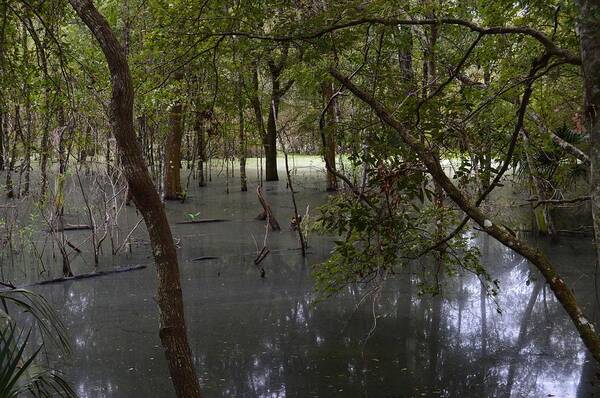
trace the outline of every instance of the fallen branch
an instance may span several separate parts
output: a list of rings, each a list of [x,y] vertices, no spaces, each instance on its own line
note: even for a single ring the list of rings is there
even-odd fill
[[[270,251],[267,247],[263,246],[263,247],[259,253],[258,254],[254,261],[255,265],[257,265],[258,266],[270,252]]]
[[[223,219],[199,219],[197,220],[191,220],[176,222],[175,224],[181,225],[182,224],[196,224],[209,223],[226,222],[231,220]]]
[[[112,274],[132,271],[139,270],[147,268],[147,265],[135,265],[137,266],[122,267],[118,267],[112,270],[104,271],[93,272],[69,277],[62,277],[43,281],[28,285],[23,287],[45,285],[65,282],[69,281],[85,279]]]
[[[541,200],[531,199],[528,201],[532,201],[536,202],[534,208],[536,208],[543,204],[551,204],[555,205],[562,204],[567,204],[580,202],[587,201],[591,200],[591,196],[581,196],[583,197],[579,197],[570,199],[553,199]]]
[[[68,240],[65,240],[67,245],[72,248],[75,252],[80,253],[83,251],[80,249]]]
[[[62,227],[60,227],[56,228],[54,232],[68,231],[79,230],[88,230],[92,229],[90,225],[84,224],[66,224]],[[47,232],[51,232],[53,231],[49,231]]]

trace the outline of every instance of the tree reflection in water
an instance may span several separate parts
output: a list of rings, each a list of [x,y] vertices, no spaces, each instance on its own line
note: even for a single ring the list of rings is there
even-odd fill
[[[262,224],[243,221],[254,200],[233,194],[224,199],[208,193],[201,197],[214,212],[205,217],[231,217],[232,223],[205,225],[200,236],[194,226],[177,226],[176,236],[182,236],[180,251],[189,334],[206,397],[353,397],[446,396],[579,397],[592,396],[597,368],[585,350],[571,322],[553,296],[521,258],[487,237],[475,237],[473,243],[480,246],[483,260],[494,277],[500,281],[501,291],[495,304],[475,276],[467,274],[445,280],[443,295],[432,297],[417,295],[422,266],[414,264],[388,280],[375,307],[378,316],[375,334],[364,340],[374,321],[370,303],[356,308],[365,291],[352,286],[333,299],[317,302],[312,292],[310,265],[327,257],[331,241],[312,236],[308,260],[287,249],[296,245],[294,232],[273,234],[270,243],[273,253],[263,262],[268,276],[262,280],[252,265],[253,249],[249,235],[262,236]],[[38,288],[62,313],[74,339],[75,358],[63,360],[64,370],[82,397],[169,397],[172,393],[156,330],[155,284],[151,268],[146,270]],[[590,314],[595,307],[591,246],[587,242],[565,238],[560,245],[543,247],[554,259]],[[119,261],[133,264],[149,262],[143,249]],[[272,206],[280,211],[289,205],[285,196],[271,193]],[[202,255],[216,256],[220,259],[200,264],[184,260]],[[306,190],[299,195],[301,207],[314,200],[316,194]]]

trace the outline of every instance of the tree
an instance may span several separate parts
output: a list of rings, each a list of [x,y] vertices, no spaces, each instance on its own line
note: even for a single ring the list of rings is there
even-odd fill
[[[183,301],[176,250],[163,206],[153,184],[134,132],[133,115],[133,86],[125,53],[107,22],[94,6],[90,0],[69,0],[70,4],[95,37],[103,52],[110,71],[112,88],[111,103],[112,118],[111,125],[120,151],[123,170],[132,193],[134,203],[142,214],[149,233],[157,271],[158,289],[158,300],[160,327],[159,335],[163,345],[168,363],[173,384],[178,397],[195,398],[202,397],[188,342],[184,314]]]
[[[183,195],[180,178],[181,170],[181,149],[184,129],[183,122],[183,105],[180,100],[171,106],[169,113],[169,126],[170,130],[167,139],[165,150],[164,193],[165,200],[175,200],[180,199]],[[178,81],[184,77],[180,74],[174,79]]]

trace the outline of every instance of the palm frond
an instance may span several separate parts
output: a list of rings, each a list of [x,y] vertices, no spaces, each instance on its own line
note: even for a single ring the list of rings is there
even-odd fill
[[[10,321],[14,321],[9,312],[9,306],[13,305],[20,311],[31,315],[44,336],[54,343],[68,355],[71,349],[66,329],[63,323],[46,299],[40,295],[25,289],[12,289],[0,291],[0,301],[3,305],[0,309],[0,319],[4,319]]]
[[[62,378],[58,372],[49,369],[34,362],[43,346],[38,347],[31,355],[26,355],[27,348],[30,343],[30,331],[23,337],[23,332],[18,332],[18,328],[10,321],[6,321],[0,329],[0,398],[15,398],[25,393],[29,393],[35,397],[52,397],[57,396],[69,398],[77,396],[66,381]]]

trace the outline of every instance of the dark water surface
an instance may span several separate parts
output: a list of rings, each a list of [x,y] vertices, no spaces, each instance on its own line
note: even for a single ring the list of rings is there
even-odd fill
[[[417,295],[418,264],[387,281],[376,306],[368,299],[361,303],[365,291],[351,287],[334,299],[316,303],[310,275],[311,265],[327,258],[332,239],[311,235],[309,258],[301,258],[295,233],[286,228],[293,211],[285,183],[265,185],[276,214],[285,225],[282,232],[270,233],[268,246],[273,250],[263,263],[267,278],[261,278],[253,260],[264,236],[263,223],[253,219],[259,208],[254,192],[238,193],[237,180],[227,196],[223,178],[205,188],[194,188],[188,202],[166,204],[171,222],[186,220],[186,214],[200,212],[199,218],[226,218],[228,222],[208,224],[173,225],[174,236],[180,240],[179,256],[189,335],[196,365],[206,397],[578,397],[593,397],[596,369],[571,323],[549,289],[542,284],[523,259],[486,237],[477,237],[473,242],[481,247],[484,263],[500,282],[501,292],[496,303],[485,295],[478,279],[468,273],[447,282],[443,297],[424,297]],[[155,274],[143,232],[139,231],[131,252],[113,259],[102,256],[104,269],[117,264],[149,264],[147,269],[77,281],[37,287],[60,312],[73,338],[74,356],[58,361],[81,398],[118,397],[170,397],[174,396],[158,335]],[[563,238],[557,246],[540,243],[556,263],[591,316],[595,309],[593,256],[590,239]],[[298,179],[299,201],[303,213],[308,204],[311,212],[326,199],[320,183],[309,176]],[[74,263],[77,271],[90,270],[91,256],[87,253]],[[134,209],[125,209],[126,224],[131,225],[138,221]],[[70,232],[73,240],[84,240],[86,231]],[[190,259],[210,255],[219,259],[195,262]]]

